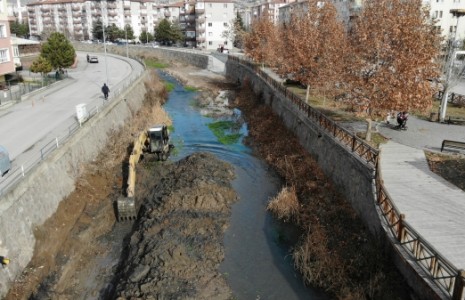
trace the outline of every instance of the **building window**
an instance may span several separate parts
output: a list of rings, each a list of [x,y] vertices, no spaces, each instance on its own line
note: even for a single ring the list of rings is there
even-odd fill
[[[212,8],[212,3],[209,3],[209,7]]]
[[[224,27],[228,27],[228,23],[225,22],[223,23]]]
[[[439,18],[442,18],[443,16],[443,11],[439,11]]]
[[[0,63],[2,63],[10,61],[9,56],[9,50],[7,49],[0,49]]]
[[[0,27],[0,38],[5,38],[7,37],[6,26],[7,25],[1,24]]]
[[[226,40],[224,43],[225,46],[229,44],[228,43]]]
[[[208,32],[208,36],[213,36],[213,33],[212,32]]]
[[[212,23],[210,21],[208,24],[208,27],[212,27]]]
[[[227,8],[227,3],[226,3],[222,6],[225,8]]]
[[[213,42],[211,41],[209,41],[209,45],[213,45]]]

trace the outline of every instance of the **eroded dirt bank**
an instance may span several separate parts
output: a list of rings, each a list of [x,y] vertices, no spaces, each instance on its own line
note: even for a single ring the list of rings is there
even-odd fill
[[[175,163],[159,164],[144,163],[138,170],[139,177],[144,190],[140,215],[135,231],[131,236],[128,248],[129,252],[122,269],[118,276],[115,295],[125,299],[139,298],[144,299],[230,299],[231,292],[224,279],[218,272],[218,267],[224,256],[222,244],[224,232],[230,217],[230,207],[237,197],[230,184],[235,174],[231,166],[218,160],[214,155],[206,153],[197,153]]]

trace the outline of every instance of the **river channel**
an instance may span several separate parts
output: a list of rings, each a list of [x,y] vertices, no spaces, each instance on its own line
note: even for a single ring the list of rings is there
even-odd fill
[[[239,111],[222,115],[219,119],[203,115],[195,103],[196,92],[187,90],[173,78],[162,73],[161,77],[175,86],[169,95],[169,99],[164,107],[172,119],[174,128],[171,136],[176,148],[170,159],[176,161],[195,152],[204,151],[213,153],[220,159],[228,162],[234,166],[237,178],[233,181],[233,186],[239,197],[239,201],[233,206],[230,225],[226,232],[224,240],[225,250],[225,259],[220,267],[220,271],[226,278],[233,291],[235,299],[330,299],[326,295],[316,289],[312,289],[305,286],[300,275],[294,270],[291,256],[289,250],[296,238],[295,230],[277,222],[266,210],[267,201],[279,191],[281,184],[280,179],[259,159],[254,156],[251,149],[242,143],[243,137],[247,136],[247,125],[243,122]],[[220,143],[208,125],[220,121],[231,121],[237,125],[233,133],[240,137],[233,143],[227,145]]]

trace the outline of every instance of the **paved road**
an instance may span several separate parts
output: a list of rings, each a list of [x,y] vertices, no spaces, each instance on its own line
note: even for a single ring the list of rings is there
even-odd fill
[[[0,144],[6,147],[10,153],[10,158],[13,162],[12,170],[17,168],[37,154],[40,149],[56,137],[66,133],[69,127],[76,123],[76,104],[86,103],[88,112],[95,107],[103,104],[104,100],[100,88],[107,79],[108,73],[108,84],[111,90],[109,101],[131,78],[143,71],[143,65],[133,60],[111,55],[98,54],[99,64],[87,64],[86,59],[86,53],[77,52],[78,63],[76,68],[68,70],[69,78],[59,82],[49,88],[34,93],[26,100],[18,104],[9,107],[0,111]],[[1,181],[5,180],[4,176]]]
[[[440,150],[442,142],[445,139],[455,140],[465,142],[465,126],[455,125],[449,125],[441,123],[427,121],[411,116],[408,121],[407,130],[398,131],[393,129],[394,125],[392,124],[381,123],[378,127],[378,131],[384,136],[389,138],[398,143],[419,149],[427,149],[436,151]]]

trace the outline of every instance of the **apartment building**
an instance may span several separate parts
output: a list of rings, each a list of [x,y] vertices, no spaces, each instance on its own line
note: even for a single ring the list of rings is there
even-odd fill
[[[7,0],[0,0],[0,82],[5,82],[5,75],[10,73],[15,72],[15,66],[13,58],[13,51],[11,39],[7,9]]]
[[[465,0],[425,0],[422,2],[430,7],[431,17],[437,22],[435,26],[438,27],[437,28],[445,38],[453,40],[462,41],[465,39],[465,16],[459,17],[454,16],[451,12],[451,10],[465,10]]]
[[[236,18],[234,6],[234,2],[231,0],[204,0],[202,1],[196,1],[194,9],[196,23],[196,37],[197,47],[203,48],[209,50],[216,50],[222,46],[225,48],[233,48],[233,41],[223,37],[223,32],[229,29],[232,21]]]
[[[437,22],[435,26],[439,32],[440,31],[442,36],[447,39],[454,39],[458,41],[463,41],[465,38],[465,17],[457,17],[452,14],[450,10],[465,10],[465,0],[423,0],[423,5],[430,8],[430,17]],[[358,16],[363,6],[363,0],[332,0],[338,10],[340,16],[345,24],[349,25],[352,20]]]
[[[144,31],[154,34],[154,27],[163,19],[167,19],[172,22],[178,22],[180,11],[183,3],[157,2],[146,0],[133,1],[133,0],[106,0],[101,1],[93,0],[44,0],[27,4],[27,9],[30,32],[32,36],[39,36],[44,31],[57,31],[65,34],[68,38],[76,40],[83,40],[92,39],[92,27],[95,22],[100,21],[107,26],[114,24],[121,29],[130,24],[134,31],[134,35],[137,37]]]

